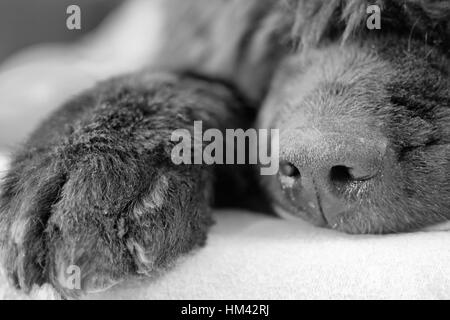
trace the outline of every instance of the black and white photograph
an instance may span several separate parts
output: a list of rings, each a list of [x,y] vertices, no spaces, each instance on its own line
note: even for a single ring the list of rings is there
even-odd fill
[[[450,300],[450,0],[0,0],[0,300],[105,300],[186,301],[170,309],[177,319],[239,317],[267,320],[278,313],[272,301],[313,300]]]

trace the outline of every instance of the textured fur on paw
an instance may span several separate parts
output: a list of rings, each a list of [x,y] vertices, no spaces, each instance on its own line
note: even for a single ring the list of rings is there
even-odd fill
[[[195,93],[204,97],[204,104],[217,96],[199,90],[196,85],[191,93],[188,84],[176,89],[177,82],[173,78],[156,81],[157,76],[140,78],[155,85],[146,85],[125,79],[115,80],[77,99],[43,125],[20,153],[16,155],[10,169],[3,182],[0,201],[2,246],[6,252],[4,264],[9,278],[15,286],[29,293],[33,286],[50,282],[64,297],[77,296],[85,292],[104,290],[132,275],[141,274],[151,276],[169,267],[176,258],[205,243],[207,230],[212,223],[210,212],[212,181],[212,169],[203,166],[175,165],[169,160],[173,144],[169,136],[174,129],[185,126],[195,112],[207,119],[212,116],[219,103],[206,109]],[[80,288],[67,287],[67,279],[74,266],[80,270]],[[197,111],[180,109],[185,103],[198,100]],[[78,121],[68,122],[73,115],[78,115]],[[86,104],[94,104],[88,110]]]
[[[173,259],[195,247],[203,244],[206,238],[206,231],[210,223],[208,195],[201,191],[206,179],[199,170],[168,168],[161,173],[154,169],[146,171],[129,158],[116,158],[111,154],[89,156],[75,165],[73,169],[66,171],[61,155],[36,160],[26,174],[17,165],[12,168],[6,179],[5,190],[2,200],[2,215],[10,217],[10,221],[3,221],[1,225],[6,226],[6,238],[3,242],[6,248],[6,266],[9,277],[17,287],[29,292],[35,284],[52,283],[63,296],[74,296],[83,291],[94,291],[106,289],[135,273],[150,275],[168,266]],[[67,271],[70,266],[80,267],[81,281],[80,292],[67,289],[64,282],[67,277]]]

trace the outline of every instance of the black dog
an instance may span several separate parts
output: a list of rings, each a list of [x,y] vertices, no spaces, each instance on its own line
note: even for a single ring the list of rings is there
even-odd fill
[[[154,66],[140,73],[114,79],[101,84],[67,103],[38,129],[15,157],[3,184],[0,222],[2,241],[6,254],[5,265],[9,276],[18,287],[28,291],[33,284],[51,283],[64,295],[77,295],[58,281],[69,265],[78,265],[81,270],[83,290],[104,288],[132,274],[153,274],[166,267],[178,256],[204,244],[211,221],[210,211],[216,183],[216,198],[223,198],[224,184],[237,183],[231,189],[257,190],[260,183],[276,209],[287,214],[300,216],[316,224],[351,233],[389,233],[415,230],[450,219],[450,2],[425,0],[380,0],[382,30],[368,30],[365,25],[369,0],[296,0],[282,1],[260,0],[171,0],[162,2],[167,14],[167,42]],[[277,175],[264,177],[258,182],[244,170],[198,165],[176,165],[170,160],[174,143],[170,138],[173,131],[181,128],[191,130],[195,120],[202,120],[206,128],[280,128],[281,171]]]

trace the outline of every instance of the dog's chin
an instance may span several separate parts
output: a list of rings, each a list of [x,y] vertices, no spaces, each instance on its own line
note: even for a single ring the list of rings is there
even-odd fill
[[[278,204],[274,204],[273,209],[276,214],[283,219],[291,221],[302,221],[309,224],[317,227],[326,228],[331,228],[327,223],[322,217],[313,217],[304,210],[297,208],[286,208],[285,206]]]
[[[354,208],[350,207],[345,212],[337,213],[327,217],[323,213],[321,214],[310,212],[306,209],[299,206],[295,206],[291,203],[280,197],[277,197],[272,206],[275,213],[282,218],[287,220],[294,221],[300,220],[312,226],[328,229],[348,234],[379,234],[392,233],[392,231],[388,232],[384,229],[388,228],[383,224],[383,220],[377,221],[376,217],[379,216],[373,212],[366,211],[361,208]]]
[[[362,222],[364,221],[357,221],[357,223],[352,223],[348,216],[351,213],[342,214],[340,219],[337,220],[330,223],[320,218],[313,218],[305,211],[300,209],[288,208],[279,204],[274,204],[273,209],[276,214],[283,219],[291,221],[301,221],[315,227],[325,228],[349,234],[381,234],[385,233],[381,229],[377,229],[372,226],[371,228],[364,228],[369,225]],[[427,232],[450,231],[450,221],[449,221],[426,227],[419,231]]]
[[[277,215],[283,219],[291,221],[307,221],[306,217],[305,219],[306,213],[302,211],[297,214],[293,213],[290,211],[277,204],[276,203],[273,207],[274,211]]]
[[[302,210],[296,210],[294,211],[287,209],[280,205],[274,205],[273,208],[276,214],[283,219],[291,221],[303,221],[303,222],[316,227],[335,230],[336,231],[349,234],[361,234],[368,233],[367,230],[362,230],[355,226],[348,224],[346,224],[344,218],[331,222],[330,223],[321,218],[313,218],[306,212]]]

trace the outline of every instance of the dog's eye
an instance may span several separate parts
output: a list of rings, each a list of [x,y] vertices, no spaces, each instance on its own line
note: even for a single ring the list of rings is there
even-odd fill
[[[436,138],[430,138],[426,143],[418,145],[413,145],[405,146],[400,149],[398,153],[398,161],[402,161],[405,160],[405,157],[412,152],[413,152],[418,149],[425,148],[439,144],[439,140]]]

